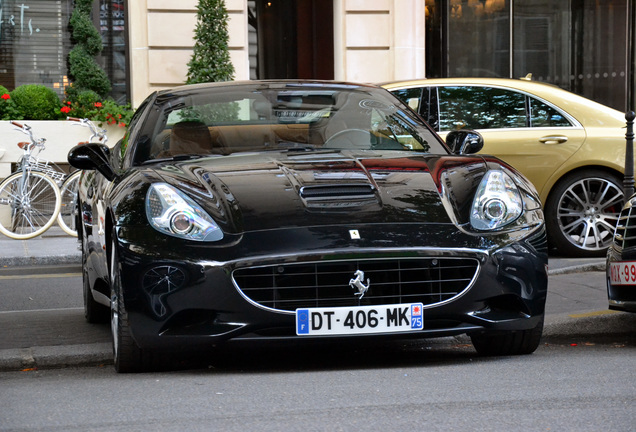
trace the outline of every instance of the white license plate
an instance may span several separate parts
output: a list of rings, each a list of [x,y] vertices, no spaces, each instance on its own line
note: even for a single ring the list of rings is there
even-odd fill
[[[613,285],[636,285],[636,261],[627,261],[623,262],[610,262],[610,280]]]
[[[296,310],[296,334],[302,336],[311,335],[336,335],[382,333],[405,332],[423,330],[423,303],[413,303],[411,304],[402,304],[371,306],[324,308],[305,308]]]

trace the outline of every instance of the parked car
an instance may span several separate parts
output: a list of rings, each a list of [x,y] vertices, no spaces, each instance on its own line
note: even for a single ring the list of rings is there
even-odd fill
[[[636,195],[630,198],[622,209],[615,233],[613,242],[609,248],[607,255],[606,269],[609,309],[631,312],[636,312]]]
[[[603,256],[611,242],[616,221],[624,200],[622,190],[625,154],[625,115],[620,112],[554,86],[525,79],[469,78],[443,78],[382,84],[416,110],[443,136],[450,131],[464,128],[477,130],[484,138],[483,154],[492,154],[520,170],[537,188],[545,210],[549,242],[560,254],[574,256]]]
[[[446,137],[457,153],[452,155],[442,140],[422,119],[389,92],[379,87],[346,83],[295,81],[255,81],[193,85],[153,93],[138,109],[124,138],[113,150],[97,143],[78,146],[69,151],[69,163],[84,171],[80,181],[78,234],[82,248],[85,314],[89,322],[111,318],[115,367],[120,373],[148,369],[162,352],[204,348],[234,340],[261,338],[308,340],[338,337],[432,337],[468,334],[480,355],[529,354],[537,348],[542,332],[547,286],[547,244],[541,203],[533,186],[514,169],[494,157],[465,154],[482,148],[478,133],[455,132]]]

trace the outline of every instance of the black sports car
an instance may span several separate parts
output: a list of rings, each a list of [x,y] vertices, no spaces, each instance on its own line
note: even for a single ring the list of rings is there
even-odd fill
[[[471,155],[484,145],[479,135],[470,131],[454,131],[447,139],[454,155],[418,115],[383,88],[347,83],[296,81],[253,81],[185,86],[152,94],[138,109],[123,140],[112,149],[96,143],[75,147],[69,154],[69,163],[83,170],[79,193],[79,231],[83,260],[85,311],[88,321],[111,319],[115,367],[120,372],[144,370],[161,352],[208,347],[228,340],[258,338],[295,339],[384,336],[403,337],[430,337],[469,334],[478,353],[489,355],[526,354],[536,350],[542,333],[547,284],[547,253],[543,211],[535,190],[517,171],[495,158]]]
[[[632,196],[625,204],[620,214],[615,231],[613,241],[608,250],[606,268],[607,286],[609,309],[631,312],[636,312],[636,196]]]

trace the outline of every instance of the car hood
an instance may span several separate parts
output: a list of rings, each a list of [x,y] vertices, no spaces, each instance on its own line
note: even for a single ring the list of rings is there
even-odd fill
[[[210,214],[226,233],[234,233],[290,227],[335,225],[357,223],[451,223],[455,220],[465,220],[477,186],[486,170],[486,162],[480,157],[415,155],[403,152],[346,154],[333,152],[293,155],[284,153],[231,155],[156,166],[153,170],[164,180],[191,196]]]

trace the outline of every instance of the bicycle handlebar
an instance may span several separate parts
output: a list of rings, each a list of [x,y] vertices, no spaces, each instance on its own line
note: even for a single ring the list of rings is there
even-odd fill
[[[105,144],[108,140],[107,133],[105,129],[99,128],[90,120],[86,118],[66,117],[68,121],[78,122],[82,126],[88,127],[91,131],[92,135],[88,138],[90,143],[94,138],[96,138],[101,142]]]
[[[22,145],[22,147],[18,142],[18,146],[24,150],[25,152],[33,149],[33,147],[39,147],[40,149],[44,149],[44,144],[46,140],[45,138],[37,138],[35,137],[31,127],[29,125],[20,123],[16,121],[10,121],[11,124],[17,127],[20,131],[29,136],[30,142],[31,140],[31,145],[26,146]]]

